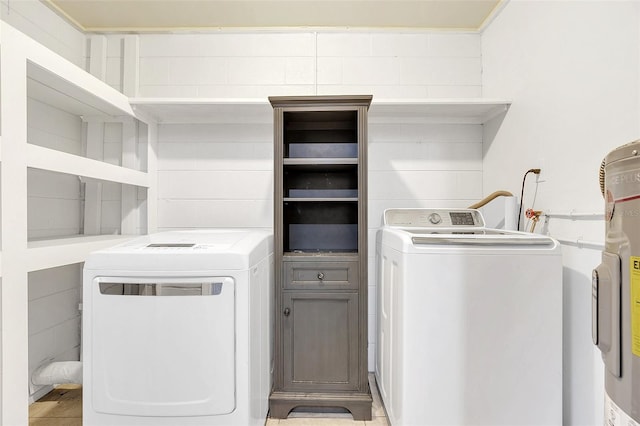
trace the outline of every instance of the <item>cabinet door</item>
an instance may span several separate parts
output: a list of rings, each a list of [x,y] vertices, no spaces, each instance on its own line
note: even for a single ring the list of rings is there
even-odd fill
[[[329,293],[287,292],[283,295],[283,338],[284,389],[294,391],[336,391],[357,390],[358,382],[358,298],[356,293]]]

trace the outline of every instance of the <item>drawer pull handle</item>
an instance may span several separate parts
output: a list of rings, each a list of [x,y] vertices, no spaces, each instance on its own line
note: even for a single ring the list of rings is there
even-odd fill
[[[290,314],[290,310],[289,308],[285,308],[283,313],[285,317],[288,317]]]
[[[317,276],[317,277],[319,280],[323,280],[325,278],[325,274],[323,272],[319,272]]]

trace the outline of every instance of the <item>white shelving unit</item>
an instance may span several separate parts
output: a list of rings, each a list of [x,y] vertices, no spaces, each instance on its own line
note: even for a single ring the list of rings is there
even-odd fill
[[[27,172],[29,168],[87,178],[91,181],[122,184],[122,232],[136,228],[130,216],[139,216],[136,188],[146,188],[146,231],[155,231],[155,190],[154,186],[155,158],[153,147],[158,132],[154,122],[137,117],[127,97],[70,62],[47,49],[2,21],[0,29],[0,111],[2,126],[0,181],[1,215],[1,322],[2,326],[0,384],[1,397],[0,424],[28,424],[28,272],[83,262],[90,252],[117,244],[135,235],[76,235],[28,241]],[[102,126],[106,123],[121,123],[132,139],[139,137],[135,119],[144,124],[147,132],[143,139],[148,151],[144,153],[145,167],[140,167],[132,160],[138,148],[137,142],[123,141],[121,166],[29,143],[27,104],[28,97],[80,118],[79,123],[85,123],[87,136],[87,152],[91,151],[88,141],[98,133],[90,127]],[[100,206],[86,206],[94,210]],[[92,202],[87,196],[84,203]]]

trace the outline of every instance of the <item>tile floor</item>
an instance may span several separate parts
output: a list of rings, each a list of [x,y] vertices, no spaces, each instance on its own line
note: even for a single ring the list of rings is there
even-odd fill
[[[80,385],[61,385],[34,403],[29,406],[29,426],[82,426],[82,390]],[[373,375],[370,374],[369,379],[373,398],[372,421],[354,421],[350,414],[335,413],[337,414],[298,412],[293,413],[286,419],[267,419],[266,426],[339,426],[343,425],[360,426],[388,426],[388,424]]]

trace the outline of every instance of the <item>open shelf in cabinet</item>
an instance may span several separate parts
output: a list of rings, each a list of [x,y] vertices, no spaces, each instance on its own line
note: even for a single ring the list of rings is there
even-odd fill
[[[359,156],[358,111],[355,107],[335,108],[315,108],[285,109],[282,114],[282,150],[283,252],[312,253],[336,252],[343,253],[354,253],[358,251]]]
[[[315,198],[320,199],[358,199],[358,164],[335,164],[331,163],[295,164],[289,164],[285,163],[283,167],[283,197],[288,200]]]
[[[342,201],[321,199],[310,201],[285,201],[283,211],[284,220],[283,237],[283,252],[311,253],[328,252],[340,252],[344,253],[357,252],[358,248],[358,205],[357,200]]]
[[[283,143],[284,159],[322,159],[326,161],[343,158],[357,158],[358,150],[357,119],[357,110],[346,110],[340,111],[328,110],[326,111],[287,111],[283,113]]]

